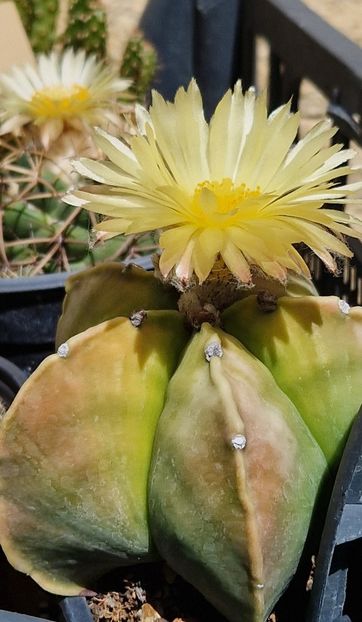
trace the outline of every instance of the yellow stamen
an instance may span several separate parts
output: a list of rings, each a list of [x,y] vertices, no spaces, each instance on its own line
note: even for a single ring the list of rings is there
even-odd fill
[[[69,87],[57,86],[47,87],[35,93],[34,94],[28,106],[30,114],[36,119],[50,118],[65,119],[80,115],[88,109],[91,99],[90,93],[88,88],[76,84]]]
[[[232,220],[240,218],[240,209],[245,205],[245,201],[259,197],[261,193],[259,187],[253,190],[249,189],[244,183],[236,187],[230,178],[225,178],[220,181],[211,181],[205,180],[197,185],[192,199],[191,210],[194,221],[201,227],[225,227],[230,226]]]

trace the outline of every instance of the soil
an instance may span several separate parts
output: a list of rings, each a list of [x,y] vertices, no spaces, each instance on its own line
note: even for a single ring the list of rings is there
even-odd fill
[[[120,570],[110,574],[99,583],[99,592],[88,600],[95,622],[226,622],[225,618],[218,613],[193,587],[176,574],[164,563],[132,567],[124,571]],[[267,622],[290,622],[291,601],[303,612],[307,599],[307,591],[311,588],[306,586],[307,581],[304,581],[302,591],[292,585],[291,593],[285,595],[269,618]],[[298,622],[303,619],[296,616],[293,622]],[[305,578],[308,578],[308,570],[305,566]],[[102,592],[102,586],[106,586],[108,591]],[[297,583],[301,585],[300,575]]]

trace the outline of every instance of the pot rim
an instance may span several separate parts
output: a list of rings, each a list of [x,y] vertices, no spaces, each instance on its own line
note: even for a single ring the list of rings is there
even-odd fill
[[[72,272],[63,272],[48,274],[43,274],[35,276],[7,278],[0,278],[0,294],[5,293],[10,293],[47,290],[56,289],[64,287],[65,281],[72,275],[77,273],[78,271]],[[122,263],[129,264],[134,264],[149,270],[152,268],[152,263],[150,255],[144,257],[140,257]],[[103,264],[95,264],[99,266]]]

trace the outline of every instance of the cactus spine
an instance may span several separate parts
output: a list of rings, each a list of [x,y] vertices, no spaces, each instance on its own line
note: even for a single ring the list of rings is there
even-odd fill
[[[63,203],[62,197],[71,184],[70,177],[48,160],[46,155],[29,142],[25,150],[22,142],[11,142],[0,138],[0,158],[2,205],[2,227],[0,232],[3,252],[0,258],[0,273],[8,276],[57,272],[65,270],[75,271],[108,260],[148,254],[154,247],[154,243],[149,235],[126,240],[124,236],[105,241],[92,242],[91,230],[94,223],[85,212]]]

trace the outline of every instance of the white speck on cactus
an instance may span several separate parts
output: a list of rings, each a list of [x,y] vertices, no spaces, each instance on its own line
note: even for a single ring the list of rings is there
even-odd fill
[[[141,326],[144,321],[147,317],[147,312],[143,310],[142,310],[135,312],[130,316],[130,320],[132,325],[137,328]]]
[[[69,345],[65,342],[58,347],[57,352],[58,356],[61,358],[67,358],[69,354]]]
[[[340,310],[343,314],[348,315],[350,310],[350,305],[346,301],[341,299],[341,300],[338,301],[338,305]]]
[[[261,584],[257,584],[255,585],[256,589],[262,589],[264,588],[264,584],[260,583]]]
[[[231,444],[234,449],[238,450],[242,450],[245,448],[247,441],[245,436],[241,434],[235,434],[231,439]]]
[[[205,357],[208,362],[210,362],[211,358],[215,357],[219,357],[220,359],[223,355],[223,350],[220,343],[218,342],[210,342],[206,347],[204,351]]]

